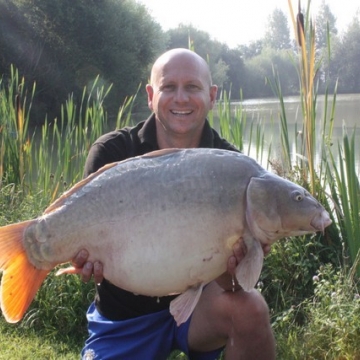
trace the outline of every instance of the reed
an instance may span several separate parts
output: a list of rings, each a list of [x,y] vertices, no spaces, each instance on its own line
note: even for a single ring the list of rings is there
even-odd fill
[[[337,146],[338,156],[337,158],[330,152],[330,160],[327,166],[328,177],[329,181],[328,183],[335,206],[334,207],[335,220],[338,225],[341,236],[346,246],[345,249],[344,259],[345,265],[351,266],[356,263],[356,274],[360,277],[360,268],[355,260],[360,255],[360,221],[359,223],[360,209],[359,205],[360,197],[359,170],[356,166],[356,158],[355,129],[348,135],[348,130],[345,125],[343,128],[343,142]],[[350,261],[347,260],[349,255]]]
[[[103,86],[97,86],[98,78],[96,78],[91,88],[84,88],[79,107],[77,106],[72,94],[68,96],[67,102],[61,107],[61,115],[60,120],[49,121],[46,119],[40,130],[40,134],[35,135],[38,142],[38,147],[33,151],[33,155],[36,170],[31,176],[37,179],[38,185],[45,193],[51,192],[53,199],[70,186],[81,179],[84,165],[86,157],[91,145],[104,131],[107,125],[107,115],[103,107],[103,103],[104,99],[110,91],[111,87],[105,89]]]
[[[124,99],[122,106],[120,106],[116,119],[116,123],[115,128],[118,129],[128,126],[132,123],[132,117],[134,106],[135,103],[139,92],[141,88],[141,84],[139,84],[139,86],[135,94]]]
[[[225,90],[220,95],[220,96],[213,111],[211,111],[208,117],[210,123],[213,127],[218,128],[220,135],[236,146],[239,150],[248,155],[253,157],[265,167],[268,168],[270,163],[269,159],[272,152],[271,131],[266,138],[262,119],[253,114],[250,118],[244,109],[241,100],[237,105],[232,105],[229,95]],[[242,93],[240,93],[240,99],[242,99]]]
[[[352,130],[352,135],[348,134],[350,130],[344,124],[343,131],[343,143],[333,145],[332,137],[334,122],[336,115],[336,105],[337,83],[334,88],[332,100],[326,87],[324,113],[319,126],[317,122],[317,90],[316,75],[320,70],[323,58],[316,59],[315,38],[315,28],[309,18],[309,12],[307,10],[305,25],[301,24],[300,5],[299,1],[299,12],[296,22],[290,0],[288,0],[293,23],[300,51],[299,62],[300,93],[304,120],[304,154],[306,161],[302,168],[305,179],[309,178],[310,190],[313,194],[317,194],[320,201],[324,203],[331,214],[333,224],[328,232],[327,241],[338,248],[344,247],[343,262],[348,262],[346,256],[350,255],[350,265],[355,263],[356,256],[360,250],[360,226],[358,221],[360,214],[358,203],[360,198],[359,175],[359,169],[356,169],[356,158],[355,129]],[[327,27],[327,55],[330,62],[331,52],[329,27]],[[320,159],[316,162],[316,144],[318,144]],[[310,9],[311,0],[308,0],[308,10]],[[360,275],[359,266],[356,274]],[[331,196],[326,196],[329,190]]]
[[[303,118],[303,122],[304,146],[302,150],[301,157],[307,160],[301,168],[305,182],[309,180],[309,185],[310,191],[314,196],[316,192],[316,183],[317,175],[315,171],[315,152],[316,154],[315,139],[317,138],[316,127],[316,116],[317,96],[315,78],[320,65],[315,56],[316,52],[315,45],[315,26],[309,18],[310,0],[308,2],[306,17],[306,21],[304,23],[304,17],[301,11],[301,6],[299,0],[298,13],[296,19],[295,17],[291,0],[288,0],[289,8],[297,43],[299,48],[298,65],[298,74],[300,82],[300,95]]]
[[[280,121],[280,128],[281,150],[281,155],[283,162],[283,168],[288,171],[291,171],[293,164],[291,153],[290,138],[289,134],[287,117],[285,108],[284,97],[282,92],[280,79],[278,71],[273,67],[273,79],[267,78],[266,81],[270,86],[272,90],[275,95],[279,100],[280,109],[279,113]]]
[[[5,176],[7,183],[15,183],[21,186],[27,186],[26,174],[32,170],[31,143],[31,138],[28,133],[29,116],[32,100],[35,90],[35,83],[33,86],[29,95],[25,85],[25,78],[20,79],[18,72],[12,65],[10,71],[11,74],[9,79],[0,78],[0,185]]]

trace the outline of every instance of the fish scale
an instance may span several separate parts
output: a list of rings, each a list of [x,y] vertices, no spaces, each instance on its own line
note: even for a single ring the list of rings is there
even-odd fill
[[[37,290],[50,270],[59,264],[70,262],[81,249],[89,251],[89,261],[99,261],[103,263],[104,277],[115,285],[133,293],[156,297],[172,294],[181,294],[171,303],[170,310],[179,325],[189,317],[199,298],[203,287],[226,271],[228,258],[233,254],[233,245],[243,240],[247,248],[246,257],[237,265],[236,274],[238,282],[247,291],[255,286],[261,271],[263,260],[262,246],[271,244],[282,237],[299,235],[322,230],[331,223],[328,213],[305,189],[267,171],[251,158],[240,153],[215,149],[173,149],[160,151],[108,165],[78,183],[48,207],[39,218],[0,228],[0,268],[4,271],[0,295],[2,311],[7,321],[15,322],[21,319]],[[25,295],[19,304],[14,288],[24,289]],[[77,269],[65,269],[60,273],[75,273]],[[28,274],[24,282],[22,274],[25,270]]]

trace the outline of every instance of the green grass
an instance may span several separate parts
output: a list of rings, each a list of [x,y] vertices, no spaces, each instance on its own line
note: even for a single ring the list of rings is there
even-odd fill
[[[60,333],[57,338],[49,338],[45,335],[38,334],[34,331],[27,329],[25,330],[18,327],[10,326],[1,319],[0,322],[0,341],[1,345],[0,356],[0,360],[27,360],[34,359],[38,360],[53,359],[70,360],[79,359],[79,354],[81,350],[81,344],[68,341],[64,342]]]
[[[314,285],[314,296],[308,298],[296,306],[291,307],[273,322],[273,327],[277,336],[279,358],[284,359],[360,359],[360,348],[359,343],[360,299],[358,281],[354,277],[354,268],[349,272],[339,269],[335,269],[330,263],[320,267],[313,279]],[[300,312],[304,317],[303,324],[299,325],[297,318]]]

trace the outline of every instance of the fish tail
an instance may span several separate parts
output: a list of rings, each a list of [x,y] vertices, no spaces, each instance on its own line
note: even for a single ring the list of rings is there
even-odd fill
[[[2,312],[7,322],[14,323],[18,322],[22,318],[49,271],[38,269],[33,265],[29,261],[23,245],[23,236],[25,229],[35,220],[31,220],[6,226],[0,228],[0,270],[3,271],[0,288],[0,304]]]

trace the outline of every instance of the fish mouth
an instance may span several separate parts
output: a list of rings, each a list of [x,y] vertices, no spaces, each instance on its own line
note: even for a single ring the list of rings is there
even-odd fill
[[[331,224],[332,222],[328,213],[326,210],[324,210],[318,215],[313,218],[310,224],[316,231],[321,231],[323,234],[325,229],[325,228]]]

